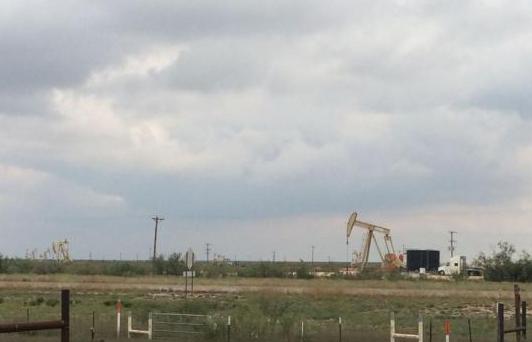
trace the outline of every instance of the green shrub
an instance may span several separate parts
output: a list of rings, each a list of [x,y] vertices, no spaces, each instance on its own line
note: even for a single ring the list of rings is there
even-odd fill
[[[44,303],[45,299],[42,297],[38,297],[36,298],[32,298],[28,303],[29,306],[39,306]]]
[[[50,298],[52,299],[47,299],[45,303],[46,305],[47,306],[54,307],[59,304],[59,300],[57,299],[56,299]]]

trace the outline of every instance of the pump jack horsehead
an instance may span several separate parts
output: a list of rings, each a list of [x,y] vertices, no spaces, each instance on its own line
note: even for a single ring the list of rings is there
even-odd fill
[[[391,230],[388,228],[369,223],[363,222],[357,219],[357,213],[353,212],[349,218],[346,231],[346,244],[349,244],[349,238],[354,228],[358,227],[366,231],[361,254],[357,253],[356,258],[352,263],[358,272],[362,272],[365,268],[367,266],[372,242],[373,242],[378,252],[384,268],[391,269],[395,269],[399,268],[403,265],[402,256],[397,255],[394,248],[391,235]],[[385,251],[382,250],[378,243],[376,233],[383,234]]]

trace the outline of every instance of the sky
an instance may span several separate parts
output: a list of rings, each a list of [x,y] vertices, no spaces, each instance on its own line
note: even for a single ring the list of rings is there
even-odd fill
[[[500,240],[512,242],[520,251],[532,245],[532,81],[532,4],[527,1],[399,1],[230,0],[170,1],[6,1],[0,4],[0,254],[23,257],[27,250],[48,248],[53,240],[69,239],[74,258],[148,258],[153,242],[153,215],[162,216],[158,249],[162,253],[183,252],[191,246],[200,259],[205,257],[205,242],[212,243],[213,253],[239,259],[269,260],[275,250],[277,260],[308,260],[315,245],[315,260],[346,260],[345,225],[350,212],[357,211],[360,219],[391,228],[396,248],[440,249],[446,259],[450,229],[457,232],[457,253],[473,258],[481,251],[490,252]],[[357,230],[351,238],[349,251],[360,249],[362,232]]]

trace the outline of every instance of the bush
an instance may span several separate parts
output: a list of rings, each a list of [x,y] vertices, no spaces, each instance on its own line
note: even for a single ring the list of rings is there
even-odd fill
[[[301,261],[296,271],[296,277],[299,279],[309,279],[313,278],[313,276],[309,269],[309,267],[302,261]]]
[[[36,298],[32,298],[27,304],[30,306],[39,306],[45,302],[43,301],[45,301],[43,297],[38,297]]]
[[[515,256],[516,251],[514,246],[507,242],[499,242],[497,245],[498,250],[494,250],[490,256],[481,253],[474,262],[475,265],[483,268],[485,280],[496,281],[505,281],[528,282],[532,281],[532,257],[524,251],[518,259]]]
[[[163,274],[167,274],[167,264],[164,255],[161,254],[156,258],[153,261],[153,272],[156,274],[162,275]]]
[[[47,305],[45,306],[55,307],[58,303],[59,305],[59,300],[55,299],[47,299],[45,303]]]
[[[34,263],[32,268],[32,272],[38,274],[50,274],[61,273],[63,270],[63,264],[60,263],[56,261],[42,260],[43,261],[38,261]]]
[[[172,253],[168,258],[166,265],[166,273],[172,275],[181,275],[186,269],[186,267],[185,263],[182,259],[181,253]]]
[[[144,275],[146,272],[144,268],[137,264],[133,262],[124,262],[114,261],[109,266],[104,269],[103,273],[107,275],[120,276],[127,276]]]

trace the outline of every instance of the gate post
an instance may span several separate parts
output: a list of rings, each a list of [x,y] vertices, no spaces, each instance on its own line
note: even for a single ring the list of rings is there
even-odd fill
[[[391,342],[395,342],[395,315],[393,311],[392,310],[390,317],[390,340]]]
[[[61,342],[70,342],[70,290],[64,288],[61,292],[61,319],[64,325],[61,329]]]
[[[127,328],[127,338],[129,339],[131,338],[132,322],[131,311],[128,311]]]
[[[150,311],[149,315],[148,324],[148,336],[149,340],[152,340],[153,332],[153,327],[152,314]]]
[[[338,321],[339,327],[339,342],[342,342],[342,319],[340,316]]]
[[[227,342],[230,342],[231,340],[231,316],[228,316],[227,327]]]
[[[418,338],[419,342],[423,342],[424,335],[424,331],[423,329],[424,327],[423,318],[421,314],[419,314],[418,319]]]

